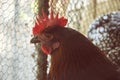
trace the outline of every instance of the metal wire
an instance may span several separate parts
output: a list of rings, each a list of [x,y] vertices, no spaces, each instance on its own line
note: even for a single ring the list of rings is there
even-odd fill
[[[32,0],[0,0],[0,80],[34,80],[36,78],[32,70],[35,65],[34,59],[31,56],[31,55],[34,51],[35,50],[34,46],[30,44],[31,32],[31,28],[33,20],[34,13],[31,8],[31,6],[33,2]]]
[[[39,10],[40,6],[38,2],[41,2],[41,0],[0,0],[0,80],[37,80],[37,76],[38,72],[37,73],[38,68],[37,61],[38,56],[37,53],[38,53],[33,44],[30,44],[30,42],[32,31],[32,27],[34,22],[34,18],[35,18],[34,14],[38,14],[36,13],[40,11]],[[75,29],[83,33],[84,34],[86,34],[88,26],[91,22],[93,20],[100,15],[103,14],[114,11],[116,11],[120,10],[120,4],[119,6],[120,0],[50,0],[49,2],[50,8],[52,8],[55,12],[55,13],[59,12],[61,16],[64,16],[68,18],[68,22],[67,27],[70,27]]]

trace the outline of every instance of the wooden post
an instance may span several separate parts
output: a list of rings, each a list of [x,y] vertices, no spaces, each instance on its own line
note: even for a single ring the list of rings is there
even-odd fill
[[[39,44],[37,45],[36,46],[36,47],[38,51],[37,64],[37,80],[47,80],[47,64],[48,66],[47,61],[47,55],[46,55],[42,52],[40,48],[40,44]],[[42,9],[43,7],[45,12],[48,16],[49,13],[48,10],[49,6],[48,2],[49,4],[49,0],[38,0],[38,12],[41,16],[42,14]]]

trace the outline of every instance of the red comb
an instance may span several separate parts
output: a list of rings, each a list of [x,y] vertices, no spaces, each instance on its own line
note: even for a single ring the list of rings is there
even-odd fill
[[[50,18],[48,18],[48,17],[45,13],[43,9],[42,12],[43,16],[38,15],[36,19],[35,26],[33,28],[33,34],[36,35],[46,28],[49,27],[56,26],[60,27],[64,27],[67,23],[67,19],[63,18],[65,17],[58,18],[58,13],[54,18],[53,12],[51,9]]]

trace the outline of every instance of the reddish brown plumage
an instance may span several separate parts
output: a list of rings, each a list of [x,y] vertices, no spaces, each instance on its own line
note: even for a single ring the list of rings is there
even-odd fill
[[[37,39],[31,39],[34,40],[30,42],[41,42],[41,46],[43,51],[44,52],[51,55],[51,62],[50,71],[48,76],[48,80],[119,80],[118,77],[120,77],[120,75],[116,70],[116,68],[112,65],[101,51],[95,46],[84,36],[80,33],[72,29],[63,27],[66,26],[67,19],[61,18],[61,22],[60,20],[58,20],[58,23],[52,22],[50,20],[50,23],[51,24],[47,25],[49,22],[48,22],[43,25],[44,22],[37,24],[33,29],[33,35],[34,33],[37,37]],[[44,26],[44,25],[46,25],[48,26]],[[45,19],[47,20],[46,17]],[[52,24],[54,23],[55,25]],[[41,30],[38,29],[40,28]],[[63,24],[64,26],[62,26]],[[60,24],[61,23],[61,26]],[[43,28],[44,27],[46,28]]]
[[[48,42],[53,44],[53,43],[58,41],[60,42],[60,46],[54,50],[52,51],[51,56],[51,65],[48,80],[120,80],[120,79],[117,78],[119,74],[118,73],[116,70],[116,69],[107,59],[101,52],[98,48],[93,45],[89,40],[80,33],[72,29],[63,27],[49,27],[42,31],[40,35],[43,34],[48,34],[53,36],[52,40],[51,40]],[[41,41],[42,43],[42,40]]]

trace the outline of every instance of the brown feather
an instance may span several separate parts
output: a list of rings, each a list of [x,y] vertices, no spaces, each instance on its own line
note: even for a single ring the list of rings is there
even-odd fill
[[[53,53],[51,55],[51,65],[48,80],[120,80],[116,77],[120,76],[120,75],[116,70],[115,66],[112,65],[101,51],[95,46],[84,36],[80,33],[72,29],[63,27],[51,27],[44,29],[42,33],[48,33],[52,35],[53,35],[55,40],[59,40],[60,44],[59,48],[53,51]]]

